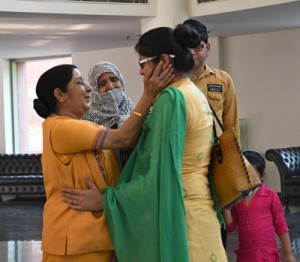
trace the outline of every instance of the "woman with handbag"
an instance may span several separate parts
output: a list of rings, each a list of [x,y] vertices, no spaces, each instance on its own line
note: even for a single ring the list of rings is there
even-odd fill
[[[151,30],[142,35],[135,48],[139,55],[140,73],[144,77],[149,70],[153,70],[161,64],[164,69],[171,65],[174,67],[174,80],[160,95],[154,102],[153,109],[144,122],[142,134],[139,142],[126,165],[116,186],[106,188],[104,196],[96,193],[92,185],[90,191],[83,191],[63,188],[63,197],[70,207],[76,210],[87,210],[86,204],[99,199],[98,205],[94,205],[92,209],[101,210],[102,206],[106,216],[107,223],[116,251],[118,261],[122,262],[133,261],[165,262],[228,261],[221,240],[220,227],[216,212],[213,208],[213,202],[208,181],[208,171],[212,146],[212,127],[213,121],[212,114],[204,94],[190,81],[188,72],[194,65],[193,58],[187,47],[196,43],[198,35],[183,26],[177,26],[175,30],[167,27],[162,27]],[[83,203],[80,207],[71,205],[75,199]]]

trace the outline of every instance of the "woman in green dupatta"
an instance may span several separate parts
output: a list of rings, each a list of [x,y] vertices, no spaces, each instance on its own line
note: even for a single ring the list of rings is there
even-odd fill
[[[107,187],[104,195],[100,195],[92,184],[88,182],[91,189],[86,191],[78,191],[70,189],[63,189],[64,200],[69,203],[71,208],[78,210],[87,210],[98,211],[103,209],[106,217],[106,221],[115,249],[119,262],[145,262],[227,261],[226,254],[221,241],[220,228],[216,212],[213,208],[213,202],[208,182],[208,170],[212,145],[212,128],[213,118],[204,94],[189,79],[188,71],[194,66],[194,60],[188,48],[196,47],[199,40],[196,32],[182,25],[178,25],[175,29],[164,27],[153,29],[142,35],[136,45],[135,49],[139,55],[140,74],[143,75],[150,70],[154,70],[160,62],[163,69],[172,64],[175,76],[172,84],[161,93],[154,103],[153,108],[144,123],[140,140],[122,172],[120,179],[115,187]],[[81,201],[82,205],[78,207],[71,206],[74,200]]]

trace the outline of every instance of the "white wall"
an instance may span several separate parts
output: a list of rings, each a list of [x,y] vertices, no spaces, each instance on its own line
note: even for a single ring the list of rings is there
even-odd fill
[[[267,149],[279,147],[300,146],[300,140],[299,136],[300,132],[299,116],[300,110],[300,86],[299,81],[300,69],[300,29],[290,30],[243,36],[230,37],[223,39],[222,58],[224,68],[230,73],[234,80],[238,98],[240,118],[246,118],[248,129],[248,144],[249,148],[254,149],[264,154]],[[280,185],[278,172],[273,163],[267,161],[267,174],[266,183],[280,192]]]
[[[207,59],[207,63],[211,66],[216,68],[220,68],[220,62],[221,64],[220,57],[220,49],[222,45],[222,43],[220,40],[220,38],[214,37],[210,38],[209,37],[210,47],[211,45],[211,50],[210,54]]]

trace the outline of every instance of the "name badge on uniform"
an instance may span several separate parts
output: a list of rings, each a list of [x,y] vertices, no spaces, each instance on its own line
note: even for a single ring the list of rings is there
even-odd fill
[[[222,85],[216,84],[207,84],[207,90],[211,92],[217,92],[222,93]]]

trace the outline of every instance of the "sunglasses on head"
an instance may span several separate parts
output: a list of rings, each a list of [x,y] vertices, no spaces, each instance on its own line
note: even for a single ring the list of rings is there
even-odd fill
[[[152,56],[154,57],[149,57],[138,61],[139,66],[140,64],[140,66],[142,70],[145,63],[150,61],[153,60],[159,56]]]
[[[142,70],[145,63],[155,59],[159,56],[152,56],[154,57],[149,57],[138,61],[139,66],[140,64],[140,66]],[[175,55],[170,54],[169,57],[171,58],[175,58]]]

